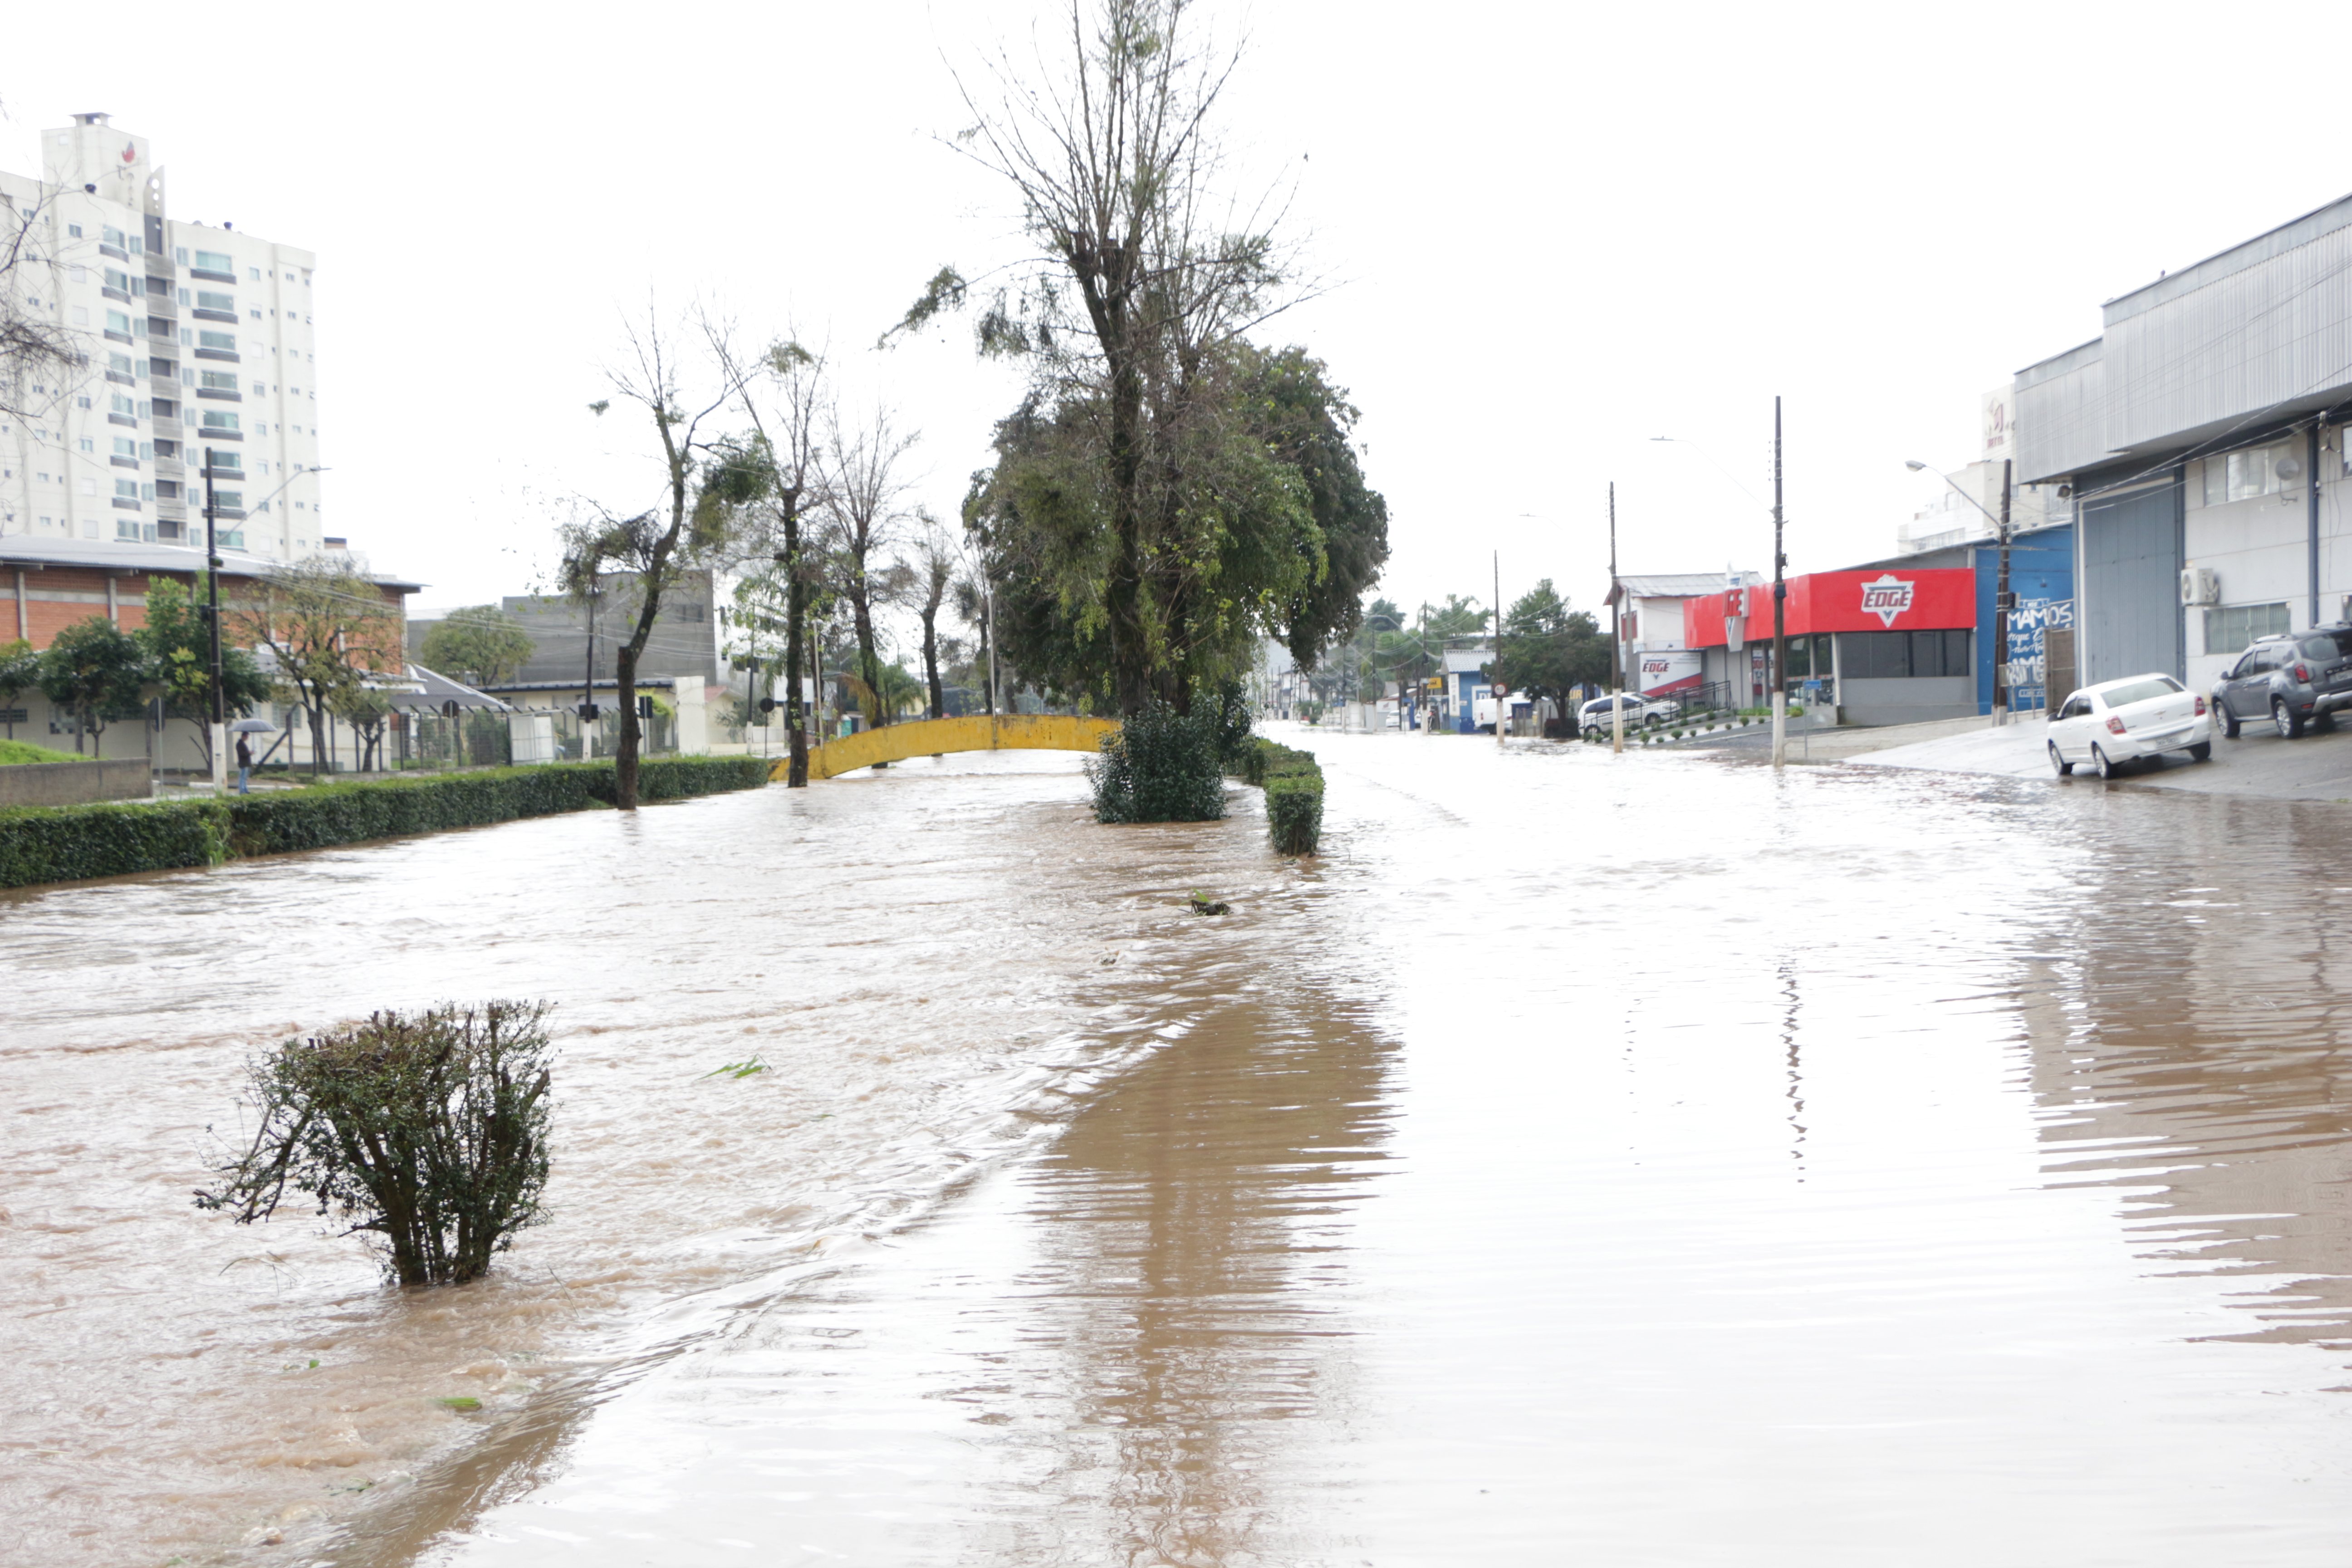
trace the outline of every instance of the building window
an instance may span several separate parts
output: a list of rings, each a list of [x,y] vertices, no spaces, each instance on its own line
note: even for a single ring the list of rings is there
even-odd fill
[[[202,388],[235,392],[239,388],[240,378],[233,373],[205,371],[200,373],[199,384]]]
[[[200,250],[194,253],[194,265],[195,268],[206,271],[234,273],[233,258],[228,254]]]
[[[241,490],[216,489],[214,493],[214,501],[217,509],[242,511],[244,508]]]
[[[112,439],[113,455],[136,459],[138,455],[138,443],[131,438],[117,437]]]
[[[1970,674],[1969,633],[1966,628],[1906,632],[1844,632],[1839,656],[1842,677],[1847,679],[1946,678]]]
[[[110,398],[110,413],[136,418],[136,405],[132,399],[116,394]]]
[[[122,230],[109,226],[101,226],[101,243],[121,248],[126,245],[126,237]]]
[[[86,307],[76,306],[72,308],[73,323],[78,326],[87,327],[89,323],[89,312]]]
[[[131,278],[126,272],[109,268],[104,270],[103,287],[115,289],[126,295],[131,292]]]
[[[196,308],[233,313],[236,308],[233,295],[213,291],[199,290],[195,297]]]
[[[128,337],[131,330],[131,319],[127,313],[110,310],[106,313],[106,330]]]
[[[2261,637],[2285,633],[2290,629],[2288,604],[2279,603],[2208,608],[2205,612],[2205,652],[2209,655],[2235,655]]]
[[[79,439],[79,447],[82,452],[94,454],[95,449],[93,437],[82,437]]]
[[[248,268],[252,281],[260,281],[263,278],[262,270],[257,268]]]
[[[177,265],[185,266],[189,265],[189,250],[185,247],[174,247],[174,258]]]
[[[236,346],[236,335],[231,332],[209,331],[197,331],[197,346],[210,349],[234,351]]]
[[[202,426],[207,429],[234,431],[239,428],[238,416],[233,413],[207,411],[203,414]]]
[[[115,494],[117,498],[135,500],[139,499],[139,482],[131,479],[116,479],[115,484]]]
[[[73,265],[68,269],[70,280],[75,283],[79,284],[86,281],[86,268],[79,265]]]
[[[2207,458],[2203,464],[2203,505],[2210,506],[2284,492],[2291,489],[2291,481],[2280,476],[2279,465],[2292,455],[2292,444],[2283,442]]]
[[[82,226],[78,224],[68,224],[68,237],[77,238],[83,237]]]

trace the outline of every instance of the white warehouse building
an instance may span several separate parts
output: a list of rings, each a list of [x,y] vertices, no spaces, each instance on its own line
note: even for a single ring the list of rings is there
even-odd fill
[[[88,113],[41,135],[44,170],[39,180],[0,171],[0,217],[25,244],[6,283],[17,309],[80,342],[89,363],[73,374],[32,376],[18,416],[0,416],[0,535],[201,547],[207,448],[224,547],[278,560],[306,559],[325,548],[320,515],[318,411],[311,253],[219,226],[176,220],[167,216],[164,171],[152,164],[147,140],[110,127],[106,113]]]

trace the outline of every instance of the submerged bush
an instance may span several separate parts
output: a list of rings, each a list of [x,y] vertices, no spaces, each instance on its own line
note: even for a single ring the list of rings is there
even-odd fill
[[[1279,854],[1313,855],[1319,846],[1324,781],[1314,753],[1285,746],[1265,738],[1254,738],[1237,761],[1235,771],[1244,781],[1264,789],[1269,840]]]
[[[448,1004],[410,1016],[386,1011],[353,1026],[286,1042],[248,1067],[259,1124],[247,1153],[215,1171],[222,1184],[194,1195],[199,1209],[228,1211],[241,1224],[270,1217],[289,1188],[316,1199],[318,1213],[351,1220],[345,1234],[373,1231],[383,1241],[386,1276],[403,1285],[455,1284],[478,1278],[518,1231],[543,1219],[541,1197],[549,1171],[550,1041],[542,1026],[548,1005],[499,999],[469,1007]]]
[[[1156,702],[1123,721],[1120,730],[1102,739],[1099,756],[1087,764],[1097,819],[1103,824],[1216,820],[1224,816],[1223,752],[1227,739],[1220,704],[1203,701],[1190,715]]]

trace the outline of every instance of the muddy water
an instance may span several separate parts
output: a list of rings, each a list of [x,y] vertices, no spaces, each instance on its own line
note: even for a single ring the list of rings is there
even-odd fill
[[[1074,773],[1049,758],[954,759],[863,781],[34,896],[0,906],[0,962],[12,976],[0,1247],[0,1500],[23,1560],[529,1563],[2338,1563],[2352,1548],[2352,1262],[2339,926],[2350,818],[2339,809],[1910,775],[1398,738],[1315,737],[1334,780],[1328,857],[1301,870],[1265,858],[1251,806],[1226,824],[1108,833],[1082,822]],[[394,1001],[494,993],[555,996],[566,1031],[560,1212],[481,1288],[402,1297],[375,1289],[363,1258],[296,1222],[241,1232],[181,1211],[237,1054],[298,1023]],[[1213,887],[1235,912],[1205,921],[1177,909],[1191,887]],[[738,1080],[697,1075],[758,1052],[777,1070]]]

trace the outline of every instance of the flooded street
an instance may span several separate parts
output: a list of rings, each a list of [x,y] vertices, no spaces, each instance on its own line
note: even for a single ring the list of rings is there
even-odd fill
[[[2338,1564],[2352,1555],[2352,1086],[2346,1081],[2346,808],[1873,769],[1811,768],[1457,739],[1281,733],[1317,751],[1331,778],[1323,859],[1294,866],[1268,853],[1255,791],[1221,824],[1110,829],[1088,822],[1076,758],[1001,752],[817,784],[0,898],[7,1115],[0,1144],[0,1562],[404,1564]],[[381,1007],[493,994],[560,1004],[555,1213],[477,1287],[400,1294],[306,1215],[242,1230],[186,1203],[236,1124],[237,1062],[292,1030]],[[1193,888],[1232,902],[1222,919],[1185,911]]]

